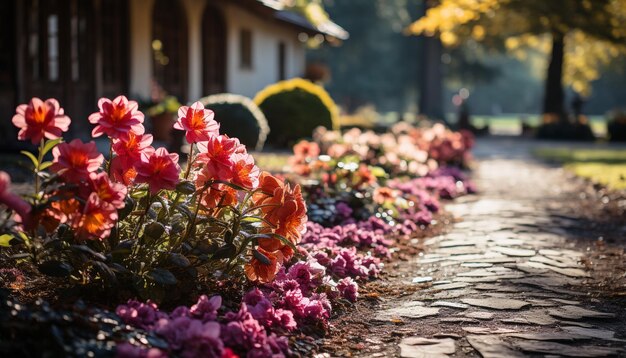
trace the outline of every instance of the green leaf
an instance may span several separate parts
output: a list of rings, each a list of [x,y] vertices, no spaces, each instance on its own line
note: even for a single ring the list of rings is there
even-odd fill
[[[48,161],[41,163],[41,165],[39,166],[39,170],[45,170],[50,167],[53,163],[52,161]]]
[[[187,180],[183,180],[176,185],[176,191],[177,191],[183,194],[193,194],[196,190],[195,184],[192,182]]]
[[[165,226],[158,222],[151,222],[144,227],[144,235],[149,238],[155,240],[159,240],[165,231]]]
[[[100,261],[105,261],[106,257],[102,254],[95,251],[85,245],[72,245],[71,244],[70,249],[77,252],[81,252],[90,255]]]
[[[26,156],[30,159],[34,166],[34,168],[37,168],[39,164],[39,162],[37,158],[31,153],[23,150],[23,151],[19,152]]]
[[[108,265],[103,262],[101,262],[95,261],[97,262],[93,262],[93,264],[96,269],[100,274],[104,281],[108,284],[115,284],[117,281],[116,275],[114,271]]]
[[[120,222],[122,220],[123,220],[129,216],[134,209],[136,203],[134,199],[129,196],[127,196],[124,201],[125,203],[124,207],[118,210],[118,214]]]
[[[271,261],[267,256],[256,250],[253,250],[253,256],[258,260],[264,265],[270,265],[271,263]]]
[[[189,267],[191,264],[188,258],[183,255],[178,253],[171,253],[169,256],[169,260],[173,265],[184,268]]]
[[[56,277],[65,277],[70,275],[73,269],[72,266],[67,263],[56,260],[51,260],[43,263],[38,266],[39,271],[46,275]]]
[[[220,259],[231,258],[235,256],[237,252],[237,248],[234,244],[230,243],[232,244],[226,244],[223,246],[217,249],[215,253],[212,255],[211,259],[218,260]]]
[[[385,177],[387,175],[384,169],[380,167],[376,166],[370,166],[369,168],[371,172],[375,177],[380,177],[378,178]]]
[[[146,276],[153,281],[158,284],[163,285],[176,285],[177,281],[176,277],[169,271],[165,269],[161,268],[155,268],[148,272]]]
[[[11,246],[10,241],[14,238],[13,235],[7,234],[3,234],[5,235],[0,235],[0,246],[6,247],[10,247]]]
[[[49,140],[45,143],[41,154],[42,157],[51,150],[62,141],[62,138],[56,138],[58,139]]]

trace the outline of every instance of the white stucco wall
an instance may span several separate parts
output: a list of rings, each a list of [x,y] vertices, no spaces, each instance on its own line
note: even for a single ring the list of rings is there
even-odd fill
[[[225,3],[223,7],[227,30],[227,78],[226,91],[252,97],[264,87],[279,80],[278,55],[279,42],[284,42],[286,46],[286,78],[301,76],[305,69],[305,47],[297,38],[299,32],[291,27],[278,23],[272,19],[264,19],[233,4]],[[142,98],[149,98],[152,74],[152,12],[155,0],[131,0],[130,5],[131,52],[130,77],[130,95]],[[189,69],[188,88],[189,100],[193,101],[205,95],[202,91],[202,15],[208,0],[180,0],[186,13],[186,21],[180,21],[181,26],[188,26]],[[252,31],[252,52],[253,69],[240,68],[240,49],[239,36],[241,28]]]
[[[130,72],[129,85],[130,97],[149,98],[150,94],[150,87],[152,75],[152,55],[151,51],[152,23],[152,11],[155,0],[131,0],[130,5]]]
[[[278,46],[281,41],[286,44],[286,78],[302,76],[305,69],[305,52],[304,45],[297,39],[298,31],[290,27],[278,23],[271,19],[266,20],[230,3],[224,9],[228,29],[227,88],[229,92],[236,93],[251,97],[266,86],[279,80],[278,53]],[[240,53],[239,35],[241,29],[249,29],[252,33],[253,69],[240,68]]]

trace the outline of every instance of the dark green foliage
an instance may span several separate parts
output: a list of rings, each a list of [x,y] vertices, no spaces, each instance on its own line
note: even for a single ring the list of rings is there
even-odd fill
[[[318,96],[300,88],[295,88],[278,93],[270,96],[263,101],[260,106],[268,121],[271,131],[268,137],[268,141],[271,145],[279,147],[286,147],[300,139],[310,137],[314,129],[320,126],[328,128],[333,128],[333,123],[331,110],[326,106]]]
[[[268,131],[267,122],[262,112],[249,98],[237,95],[229,94],[219,94],[206,97],[200,100],[206,107],[214,111],[215,115],[215,119],[220,125],[220,133],[237,138],[250,150],[254,149],[259,150],[263,147]]]

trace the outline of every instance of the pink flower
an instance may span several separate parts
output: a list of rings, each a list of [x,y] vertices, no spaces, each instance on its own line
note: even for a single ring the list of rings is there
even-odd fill
[[[204,108],[203,104],[199,102],[195,102],[190,106],[180,106],[178,113],[178,119],[174,126],[175,129],[186,131],[186,138],[189,143],[195,143],[209,140],[210,137],[219,135],[219,124],[213,119],[214,115],[213,111]]]
[[[337,285],[337,288],[341,296],[342,297],[352,302],[356,302],[358,295],[358,284],[350,277],[346,277],[339,281]]]
[[[39,143],[43,138],[52,139],[56,139],[62,136],[62,132],[68,131],[71,120],[68,116],[64,115],[64,111],[60,106],[56,99],[47,99],[45,102],[35,96],[28,104],[21,104],[16,109],[16,113],[12,119],[12,123],[20,129],[18,136],[19,140],[30,140],[34,144]]]
[[[30,220],[31,206],[19,196],[10,191],[11,180],[9,175],[5,171],[0,171],[0,203],[5,205],[9,208],[15,211],[20,218],[20,220],[23,224],[27,224]]]
[[[142,160],[137,167],[137,175],[135,179],[135,183],[147,183],[151,194],[155,194],[162,189],[174,189],[179,181],[179,174],[181,169],[178,164],[179,156],[175,153],[170,154],[165,148],[160,148],[148,155],[142,155]]]
[[[137,134],[131,131],[114,140],[112,149],[117,156],[129,158],[140,159],[142,153],[147,151],[154,150],[151,146],[153,140],[153,136],[148,134]]]
[[[211,136],[207,141],[196,143],[200,152],[198,156],[197,162],[201,165],[212,160],[215,161],[230,165],[231,162],[230,157],[236,153],[246,153],[246,149],[244,145],[241,144],[237,138],[229,138],[227,135]]]
[[[124,202],[127,192],[127,188],[125,185],[118,183],[113,183],[105,171],[100,173],[91,173],[89,179],[89,189],[97,194],[102,201],[106,203],[111,204],[114,208],[119,209],[123,208],[125,204]]]
[[[110,169],[111,177],[115,182],[121,183],[128,186],[133,184],[137,175],[136,167],[140,160],[138,161],[132,158],[125,157],[119,156],[115,156],[111,161],[111,165]]]
[[[136,101],[130,101],[124,96],[119,96],[112,100],[105,98],[101,98],[98,102],[99,111],[92,114],[88,117],[89,122],[96,125],[92,132],[92,137],[98,137],[105,134],[112,138],[116,139],[125,134],[132,131],[137,134],[143,134],[145,130],[142,124],[144,120],[144,114],[138,110],[138,105]]]
[[[232,178],[233,183],[248,189],[252,189],[257,187],[259,183],[260,169],[255,165],[254,158],[248,154],[236,153],[231,157],[232,163],[231,169],[233,180]]]
[[[96,145],[93,141],[84,144],[80,139],[75,139],[69,143],[61,143],[52,150],[53,156],[53,163],[51,170],[58,173],[64,178],[69,181],[75,183],[88,178],[90,173],[95,172],[100,167],[103,162],[104,158],[102,154],[98,152]]]

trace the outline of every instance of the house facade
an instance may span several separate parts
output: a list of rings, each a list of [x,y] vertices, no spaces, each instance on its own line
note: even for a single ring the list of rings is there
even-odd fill
[[[6,131],[16,105],[32,97],[57,98],[71,118],[84,118],[95,110],[96,99],[103,96],[111,97],[123,93],[137,100],[149,100],[158,89],[176,96],[182,104],[213,93],[229,92],[252,96],[266,85],[282,79],[303,75],[305,68],[305,40],[310,36],[324,36],[343,39],[348,35],[337,25],[322,28],[312,24],[299,14],[287,11],[280,0],[5,0],[0,3],[0,13],[4,15],[0,28],[0,114],[3,119],[1,137],[12,138],[13,130]],[[73,123],[74,136],[84,136],[89,127],[86,120]]]

